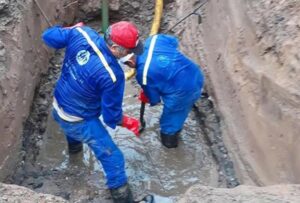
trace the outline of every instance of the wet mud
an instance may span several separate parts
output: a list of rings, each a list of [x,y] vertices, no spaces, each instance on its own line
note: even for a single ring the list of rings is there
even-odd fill
[[[146,106],[145,117],[147,127],[139,138],[125,129],[119,128],[115,130],[109,129],[111,135],[125,156],[126,162],[126,171],[135,197],[139,198],[146,193],[151,193],[177,200],[190,186],[197,184],[219,187],[232,187],[238,185],[231,162],[223,142],[218,118],[213,108],[212,102],[206,93],[198,103],[195,108],[190,114],[181,133],[179,147],[175,149],[166,149],[161,145],[159,137],[159,122],[162,106],[152,107]],[[11,176],[7,178],[6,183],[18,184],[32,189],[38,192],[48,193],[62,197],[73,202],[111,202],[110,195],[105,185],[105,180],[101,165],[95,158],[89,148],[85,144],[83,153],[73,156],[68,155],[66,141],[62,132],[52,118],[51,113],[52,92],[55,82],[59,76],[64,52],[57,51],[49,63],[49,70],[42,78],[39,87],[36,91],[30,115],[24,124],[23,145],[20,155],[22,160],[13,172]],[[138,89],[134,79],[126,82],[126,89],[123,106],[124,113],[138,118],[139,114],[140,104],[137,98]],[[129,18],[143,28],[144,38],[149,28],[144,26],[143,21],[138,21],[139,15]],[[145,5],[144,18],[151,22],[152,12],[149,12],[150,2]],[[168,18],[172,16],[172,12],[166,14],[163,23],[162,30],[166,29]],[[97,27],[101,23],[94,21],[89,25]],[[112,19],[126,15],[121,12]],[[170,11],[173,7],[171,3],[166,6]]]
[[[49,70],[41,82],[41,86],[37,91],[30,118],[26,121],[25,126],[22,155],[23,159],[15,173],[7,182],[28,187],[38,192],[48,193],[60,196],[73,202],[110,202],[110,196],[106,188],[101,165],[85,144],[83,153],[70,157],[67,152],[67,144],[62,131],[52,118],[51,113],[52,88],[59,74],[59,69],[62,59],[62,52],[57,52],[55,57],[51,60]],[[218,168],[203,134],[194,112],[189,116],[181,135],[178,149],[166,149],[161,145],[159,137],[159,118],[163,106],[152,107],[146,106],[145,116],[146,128],[139,138],[126,129],[120,128],[114,130],[108,129],[113,138],[124,154],[126,161],[126,169],[132,189],[136,199],[146,193],[152,193],[175,200],[191,186],[195,184],[208,185],[217,187],[225,184],[218,179]],[[140,105],[136,96],[138,91],[136,83],[129,80],[126,85],[123,111],[130,116],[138,117]]]

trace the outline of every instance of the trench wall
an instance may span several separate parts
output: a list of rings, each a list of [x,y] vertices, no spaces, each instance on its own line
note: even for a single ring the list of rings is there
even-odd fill
[[[298,50],[300,46],[299,34],[299,1],[286,1],[276,2],[270,1],[216,0],[210,0],[202,11],[203,23],[199,26],[197,17],[193,16],[175,29],[175,33],[181,38],[182,50],[188,55],[202,65],[207,77],[208,90],[212,96],[222,120],[222,129],[224,138],[233,158],[242,183],[264,185],[278,183],[300,183],[300,136],[300,116],[299,112],[300,106],[299,73],[300,62]],[[192,0],[187,3],[177,0],[177,16],[185,16],[197,6],[200,1]]]
[[[0,180],[10,173],[10,169],[14,168],[19,156],[21,146],[23,122],[27,118],[34,94],[34,91],[39,81],[40,75],[47,70],[48,62],[51,55],[50,50],[43,45],[40,36],[42,31],[49,26],[33,1],[26,2],[20,1],[7,0],[1,1],[0,8],[2,15],[0,16],[1,20],[0,29],[1,34],[0,41],[0,101],[1,105],[0,110],[0,130],[1,134],[0,151]],[[72,22],[77,6],[76,4],[68,5],[72,1],[68,0],[49,0],[45,1],[37,0],[47,15],[50,19],[52,23],[57,22],[57,23]]]

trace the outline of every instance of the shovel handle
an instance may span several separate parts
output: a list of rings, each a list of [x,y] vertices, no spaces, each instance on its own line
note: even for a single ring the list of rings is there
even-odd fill
[[[146,124],[144,118],[145,107],[146,103],[142,102],[141,101],[140,114],[140,122],[141,126],[139,130],[139,133],[142,133],[144,131]]]

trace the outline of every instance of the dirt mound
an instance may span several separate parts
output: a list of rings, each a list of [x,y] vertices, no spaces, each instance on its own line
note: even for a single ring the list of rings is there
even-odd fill
[[[13,185],[4,184],[0,183],[0,202],[4,202],[13,203],[17,202],[28,203],[36,202],[43,203],[65,203],[68,202],[61,198],[46,194],[37,193],[31,190],[24,187]]]
[[[233,203],[237,202],[250,203],[274,203],[272,202],[281,203],[287,203],[285,202],[294,203],[299,202],[300,196],[300,185],[278,185],[266,187],[258,187],[241,185],[233,189],[220,188],[216,188],[198,185],[197,185],[190,188],[182,197],[177,203],[208,203],[212,202],[217,203]],[[29,203],[33,202],[50,203],[67,203],[67,201],[59,197],[47,194],[37,193],[27,188],[19,186],[13,185],[4,184],[0,183],[0,202],[6,202],[10,203],[16,202]]]
[[[265,203],[274,203],[272,202],[281,203],[287,203],[285,202],[294,203],[299,202],[300,196],[300,185],[280,185],[265,187],[258,187],[241,185],[233,189],[218,188],[206,187],[198,185],[200,186],[195,186],[189,189],[183,197],[183,198],[178,201],[178,203],[208,203],[212,202],[217,203],[234,203],[238,202],[249,203],[258,203],[256,202]]]

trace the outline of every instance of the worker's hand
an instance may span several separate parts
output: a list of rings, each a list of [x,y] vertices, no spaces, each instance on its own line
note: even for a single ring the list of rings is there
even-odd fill
[[[137,119],[123,115],[122,122],[122,127],[124,127],[131,131],[137,136],[139,136],[139,129],[140,123]]]
[[[71,26],[63,27],[67,29],[72,29],[72,28],[84,26],[84,23],[82,22],[80,22],[72,26]]]
[[[145,94],[143,90],[141,90],[139,95],[138,98],[141,102],[145,103],[149,103],[149,100]]]

